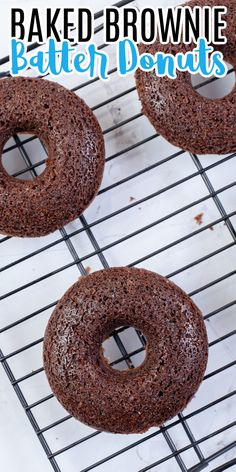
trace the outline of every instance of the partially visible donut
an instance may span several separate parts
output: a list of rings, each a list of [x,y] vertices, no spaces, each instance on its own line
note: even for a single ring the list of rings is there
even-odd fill
[[[46,80],[16,77],[0,80],[0,154],[8,139],[16,133],[27,132],[37,135],[46,145],[48,152],[48,158],[46,162],[46,168],[42,174],[33,180],[21,180],[10,177],[0,162],[0,233],[15,236],[42,236],[54,231],[78,217],[90,203],[96,194],[102,179],[104,164],[104,142],[102,132],[97,120],[89,107],[74,93],[55,83]]]
[[[71,415],[96,429],[119,433],[137,433],[146,431],[149,427],[161,425],[183,409],[196,392],[202,380],[207,363],[208,349],[206,330],[201,312],[186,294],[174,284],[161,276],[143,269],[129,268],[113,268],[99,271],[82,278],[69,289],[58,303],[49,321],[44,337],[44,367],[52,390],[60,402]],[[140,366],[132,370],[118,371],[109,366],[103,355],[102,343],[117,327],[129,325],[138,329],[146,336],[147,343],[145,360]]]
[[[212,100],[198,94],[192,87],[190,74],[180,72],[175,80],[167,77],[158,77],[155,72],[145,72],[139,69],[136,73],[136,83],[138,94],[142,104],[142,111],[149,119],[156,130],[160,134],[173,144],[185,150],[200,154],[226,154],[236,151],[236,85],[226,97]],[[236,37],[235,33],[236,27],[236,0],[224,0],[223,4],[227,7],[227,14],[222,17],[228,22],[224,33],[227,38],[227,44],[220,46],[214,46],[223,53],[224,59],[235,67],[236,63]],[[175,45],[171,44],[164,45],[157,41],[149,45],[141,44],[139,48],[140,53],[148,52],[154,55],[157,51],[175,54],[179,52],[186,52],[193,49],[194,45],[179,44]],[[202,7],[207,6],[211,7],[218,6],[217,0],[194,0],[185,4],[191,7],[198,6]]]

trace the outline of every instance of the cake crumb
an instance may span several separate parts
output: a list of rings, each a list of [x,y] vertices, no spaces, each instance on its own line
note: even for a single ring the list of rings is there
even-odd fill
[[[91,272],[91,267],[89,266],[88,265],[85,269],[86,274],[89,275]]]
[[[203,221],[203,219],[204,213],[202,212],[198,214],[194,217],[194,219],[196,223],[196,224],[201,225]]]
[[[214,231],[214,227],[212,226],[211,226],[208,228],[212,231]]]
[[[131,196],[129,198],[130,203],[131,202],[132,202],[136,200],[135,197]]]

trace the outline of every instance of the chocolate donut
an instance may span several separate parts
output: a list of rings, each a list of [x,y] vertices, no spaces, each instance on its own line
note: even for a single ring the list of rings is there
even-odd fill
[[[71,415],[96,429],[119,433],[137,433],[146,431],[149,427],[161,425],[183,409],[193,396],[202,380],[206,366],[208,354],[207,336],[203,319],[200,311],[183,291],[164,277],[143,269],[121,267],[99,271],[82,278],[69,289],[56,306],[47,326],[44,341],[44,367],[52,390],[60,402]],[[132,326],[140,330],[147,340],[145,361],[138,367],[130,370],[118,371],[109,366],[103,354],[102,343],[119,326]]]
[[[213,100],[200,95],[192,88],[190,73],[178,73],[176,79],[171,79],[167,77],[158,77],[155,72],[145,72],[139,69],[136,73],[136,83],[138,94],[142,104],[142,111],[147,116],[157,132],[173,144],[185,150],[200,154],[226,154],[236,151],[236,85],[226,97]],[[236,63],[235,51],[236,47],[236,0],[226,0],[222,3],[227,7],[227,14],[222,16],[227,23],[227,27],[223,34],[227,37],[227,44],[221,45],[214,46],[223,53],[224,59],[235,67]],[[157,51],[167,53],[187,52],[193,49],[195,45],[187,45],[182,43],[175,45],[171,44],[163,45],[158,40],[151,44],[142,44],[138,47],[140,53],[148,52],[154,55]],[[194,0],[186,4],[191,7],[218,6],[218,2],[214,0]]]
[[[48,155],[44,172],[33,180],[20,180],[8,175],[1,162],[0,167],[0,233],[15,236],[40,236],[45,235],[63,226],[76,218],[85,210],[96,194],[102,179],[104,164],[104,142],[101,129],[91,109],[74,93],[55,83],[45,80],[16,77],[0,80],[0,153],[9,138],[16,133],[27,132],[37,135],[47,147]]]

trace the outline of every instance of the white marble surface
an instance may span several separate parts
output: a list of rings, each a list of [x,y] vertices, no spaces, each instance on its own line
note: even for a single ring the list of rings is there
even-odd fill
[[[118,240],[192,202],[191,208],[136,235],[103,252],[110,266],[129,264],[198,229],[194,217],[203,211],[203,225],[207,225],[221,217],[214,202],[210,198],[199,204],[193,203],[209,194],[200,176],[193,177],[187,182],[135,206],[132,204],[161,189],[196,172],[196,167],[186,152],[151,170],[144,172],[149,166],[180,150],[158,137],[139,147],[108,162],[105,170],[102,188],[106,188],[122,179],[139,171],[144,171],[141,175],[99,195],[85,213],[86,220],[90,223],[130,204],[130,209],[92,228],[101,249]],[[25,414],[3,370],[0,365],[0,458],[2,469],[7,472],[48,471],[52,470]],[[57,300],[79,276],[78,269],[73,265],[66,270],[61,271],[1,301],[0,327],[17,320]],[[197,259],[232,242],[232,238],[224,222],[219,222],[212,230],[208,229],[157,255],[147,259],[137,265],[167,275]],[[0,294],[2,295],[63,266],[73,262],[66,246],[63,242],[5,271],[0,280]],[[140,439],[140,435],[122,436],[103,433],[57,457],[62,472],[76,472]],[[169,454],[170,450],[162,435],[157,435],[97,468],[98,472],[135,472]],[[234,270],[236,259],[236,247],[231,248],[171,278],[188,292],[194,292],[202,286]],[[236,419],[236,401],[234,396],[190,419],[189,424],[197,440]],[[42,337],[51,310],[46,310],[37,316],[0,335],[0,345],[5,355]],[[196,396],[183,414],[187,415],[220,397],[236,389],[236,368],[235,366],[204,381]],[[145,118],[141,118],[106,135],[106,151],[107,157],[155,133]],[[135,91],[96,110],[96,114],[104,130],[138,113],[141,109]],[[205,315],[235,299],[235,274],[226,279],[192,296]],[[0,246],[0,267],[4,266],[60,238],[60,233],[56,233],[47,237],[38,239],[11,239]],[[132,77],[122,80],[114,74],[108,84],[98,83],[80,90],[80,94],[91,107],[130,87],[134,84]],[[93,432],[89,428],[71,419],[45,434],[50,448],[55,451]],[[42,366],[42,343],[35,346],[9,359],[9,365],[17,379]],[[231,307],[210,318],[206,323],[210,342],[236,329],[235,307]],[[235,335],[211,347],[207,374],[235,360]],[[28,403],[33,403],[51,392],[42,372],[21,383],[22,391]],[[63,417],[66,413],[56,400],[52,399],[32,409],[40,428]],[[206,172],[216,190],[235,181],[235,158]],[[236,427],[220,434],[200,446],[207,457],[236,439]],[[93,248],[86,234],[82,232],[72,238],[72,242],[80,257],[93,253]],[[6,17],[5,13],[9,3],[1,0],[1,29],[0,54],[7,53]],[[4,156],[4,163],[10,172],[24,168],[18,151],[14,150]],[[169,431],[177,448],[188,446],[189,440],[179,424]],[[228,212],[235,211],[235,187],[218,194]],[[43,158],[44,152],[38,140],[27,144],[26,148],[34,162]],[[173,458],[161,466],[151,468],[153,472],[176,472],[180,469]],[[91,256],[84,261],[84,265],[93,271],[102,267],[98,256]],[[236,456],[236,447],[212,463],[208,470]],[[198,461],[193,450],[187,450],[182,456],[188,468]],[[131,334],[124,335],[123,340],[128,349],[135,349],[137,341]],[[206,167],[223,158],[216,156],[201,156],[201,164]],[[60,77],[60,83],[70,87],[78,84],[78,77]],[[66,227],[68,233],[81,228],[80,222],[76,221]],[[118,355],[114,345],[109,346],[109,356],[112,360]],[[109,3],[101,0],[92,4],[96,10]],[[153,5],[172,4],[162,1],[148,3]],[[63,5],[62,0],[56,2],[51,0],[50,5]],[[36,0],[35,6],[49,3]],[[142,7],[146,3],[141,0],[135,3]],[[147,437],[156,430],[152,429],[142,437]],[[236,220],[234,216],[231,220],[234,227]],[[139,358],[134,356],[133,361],[137,363]],[[29,0],[21,3],[30,5]],[[111,57],[115,59],[110,47]]]

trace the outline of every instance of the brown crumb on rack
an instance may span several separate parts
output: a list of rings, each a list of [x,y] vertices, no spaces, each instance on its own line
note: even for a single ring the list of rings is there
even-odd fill
[[[88,265],[85,269],[86,274],[89,275],[91,272],[91,267],[89,266]]]
[[[211,226],[208,228],[212,231],[214,231],[214,227],[212,226]]]
[[[129,198],[130,203],[131,202],[132,202],[136,200],[135,197],[131,196]]]
[[[194,219],[196,223],[196,224],[201,225],[203,221],[203,219],[204,213],[202,212],[198,214],[194,217]]]

